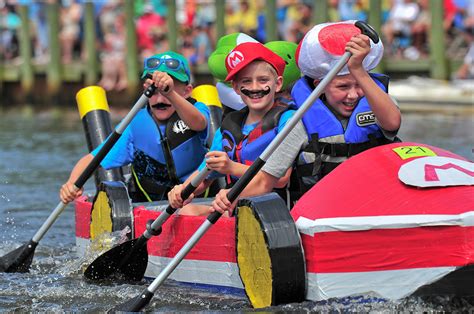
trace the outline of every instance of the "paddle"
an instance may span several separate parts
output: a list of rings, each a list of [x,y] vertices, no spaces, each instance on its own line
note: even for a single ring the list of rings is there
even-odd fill
[[[39,242],[65,208],[67,203],[60,202],[30,241],[26,244],[1,257],[0,258],[0,272],[28,272],[31,265],[35,249]],[[102,147],[86,168],[75,182],[74,185],[79,190],[98,167],[107,154],[121,136],[123,132],[138,112],[148,103],[148,99],[153,95],[156,89],[156,85],[150,85],[145,91],[115,130],[108,138]]]
[[[94,280],[102,280],[111,277],[114,279],[125,280],[138,281],[142,279],[145,273],[148,261],[147,241],[152,237],[161,233],[161,227],[166,220],[177,210],[168,204],[168,207],[151,223],[140,237],[127,241],[117,246],[106,252],[94,260],[85,270],[84,275],[87,279]],[[183,200],[187,199],[207,176],[210,170],[206,167],[195,177],[191,181],[181,192],[181,196]]]
[[[310,108],[313,103],[322,93],[325,88],[344,66],[352,54],[349,52],[345,52],[335,66],[317,86],[293,116],[264,151],[252,164],[244,174],[235,184],[227,194],[227,197],[230,202],[234,202],[246,186],[263,166],[271,155],[299,121],[305,112]],[[113,308],[109,312],[119,311],[132,312],[137,312],[142,310],[149,302],[158,288],[171,273],[179,264],[210,227],[218,221],[222,214],[218,212],[212,212],[176,255],[147,288],[139,295]],[[378,36],[373,28],[364,22],[358,21],[354,24],[361,29],[362,33],[370,37],[376,44],[379,40]]]

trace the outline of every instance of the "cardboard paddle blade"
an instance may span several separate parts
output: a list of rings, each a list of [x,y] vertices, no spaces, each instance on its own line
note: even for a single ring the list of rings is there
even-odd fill
[[[146,242],[141,242],[138,238],[123,243],[113,248],[97,258],[93,263],[88,266],[83,275],[88,279],[94,281],[98,281],[108,279],[114,279],[120,281],[140,281],[144,276],[148,261],[148,254],[146,244]]]
[[[14,273],[12,272],[24,273],[28,272],[31,265],[37,243],[31,240],[29,243],[23,245],[9,253],[0,258],[0,271],[5,272]]]

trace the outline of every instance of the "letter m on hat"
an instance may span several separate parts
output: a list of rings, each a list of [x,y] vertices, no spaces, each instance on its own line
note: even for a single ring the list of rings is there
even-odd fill
[[[238,64],[244,60],[244,56],[243,56],[242,52],[238,51],[232,51],[228,57],[227,59],[228,67],[232,69],[236,67]]]

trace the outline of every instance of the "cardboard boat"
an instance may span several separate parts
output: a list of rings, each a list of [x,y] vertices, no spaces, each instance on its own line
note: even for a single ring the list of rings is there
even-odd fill
[[[368,294],[387,299],[400,299],[414,294],[445,295],[474,295],[474,164],[462,157],[442,149],[424,144],[402,142],[374,148],[350,158],[317,184],[300,199],[290,213],[281,199],[275,193],[241,200],[235,217],[221,217],[201,239],[169,277],[176,281],[226,291],[245,291],[254,306],[259,307],[306,300],[314,301]],[[132,204],[122,182],[102,182],[93,201],[84,196],[76,200],[76,240],[80,254],[86,254],[103,234],[120,231],[129,226],[131,239],[140,236],[146,229],[147,222],[157,217],[168,203]],[[207,218],[178,215],[171,216],[163,226],[163,233],[147,241],[149,258],[145,277],[155,278]]]

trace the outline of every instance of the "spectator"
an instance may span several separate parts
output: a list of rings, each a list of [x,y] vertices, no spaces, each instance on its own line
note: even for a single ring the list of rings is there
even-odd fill
[[[16,14],[13,6],[7,5],[4,3],[0,3],[0,57],[2,57],[6,60],[11,60],[18,55],[18,50],[17,29],[21,26],[21,21],[18,15]]]
[[[417,3],[413,0],[395,0],[390,11],[387,23],[383,25],[382,30],[386,44],[388,47],[388,53],[391,53],[400,57],[404,49],[408,46],[411,39],[411,27],[419,13],[419,8]],[[393,41],[397,38],[397,42]]]
[[[48,28],[46,16],[46,2],[37,2],[32,0],[28,2],[30,17],[32,21],[34,32],[34,36],[33,40],[34,44],[34,55],[36,63],[44,63],[48,62],[49,57],[48,48],[49,44],[48,33]]]
[[[193,29],[190,27],[184,26],[181,30],[181,35],[179,39],[179,52],[189,61],[190,61],[192,56],[196,54],[196,49],[193,45]]]
[[[296,43],[300,42],[306,33],[306,32],[310,30],[312,26],[312,12],[313,8],[311,4],[301,3],[298,6],[299,18],[292,23],[288,30],[289,34],[288,41]]]
[[[329,0],[328,3],[328,18],[329,22],[335,22],[340,21],[339,9],[338,8],[339,4],[339,0]]]
[[[138,19],[136,23],[136,27],[138,46],[142,57],[152,55],[158,52],[162,52],[168,50],[168,44],[166,36],[167,30],[166,24],[164,18],[158,14],[154,12],[153,5],[147,3],[144,7],[144,12]]]
[[[104,29],[104,42],[102,47],[100,56],[102,69],[102,78],[98,84],[108,91],[114,90],[121,91],[127,87],[127,80],[125,62],[126,45],[125,38],[125,16],[121,14],[115,17],[114,23],[113,27]]]
[[[359,20],[366,21],[367,19],[367,14],[365,11],[361,0],[339,0],[338,8],[340,19],[341,20]]]
[[[456,73],[456,78],[461,79],[474,79],[474,0],[469,0],[463,12],[463,17],[462,26],[463,32],[465,39],[469,46],[468,52],[466,54],[464,58],[463,63]]]
[[[288,23],[289,18],[288,17],[288,12],[289,8],[297,3],[297,0],[281,0],[277,1],[277,8],[276,17],[277,21],[279,38],[285,38],[287,33],[288,27],[289,27],[291,23]]]
[[[282,25],[282,30],[281,37],[286,41],[292,41],[291,38],[290,31],[289,31],[292,25],[298,21],[300,17],[299,14],[298,5],[300,1],[296,0],[287,0],[286,3],[285,19]]]
[[[62,62],[67,64],[71,62],[73,58],[74,48],[79,41],[80,27],[80,22],[82,15],[82,9],[81,5],[74,0],[71,0],[67,5],[62,7],[60,13],[60,18],[61,26],[59,36],[61,46],[62,54]]]
[[[225,8],[225,21],[226,33],[234,33],[239,32],[240,26],[240,17],[238,13],[237,14],[238,9],[236,8],[234,3],[227,2]]]
[[[404,53],[405,57],[415,60],[420,57],[427,57],[428,53],[428,48],[427,46],[429,29],[431,28],[431,23],[430,0],[418,0],[420,11],[417,18],[413,23],[411,28],[412,46],[407,48]],[[444,0],[443,3],[444,14],[443,21],[443,28],[447,34],[451,33],[453,30],[455,16],[457,11],[453,0]]]
[[[419,0],[418,3],[420,8],[420,12],[417,19],[413,23],[411,31],[412,35],[412,41],[413,47],[407,51],[413,50],[412,54],[413,58],[418,55],[426,57],[428,53],[427,40],[427,35],[430,27],[431,21],[431,15],[429,7],[429,0]]]
[[[464,58],[463,63],[456,73],[456,78],[459,79],[474,79],[474,42],[471,42],[469,49],[467,53]]]
[[[243,0],[240,5],[240,9],[238,13],[240,24],[239,31],[247,34],[252,37],[256,37],[257,28],[258,14],[256,7],[255,8],[256,4],[250,5],[249,1]]]
[[[190,60],[191,66],[195,67],[200,65],[206,63],[209,57],[213,50],[210,34],[210,30],[211,24],[208,22],[201,21],[193,30],[193,36],[192,43],[194,50],[194,54],[191,55]]]

